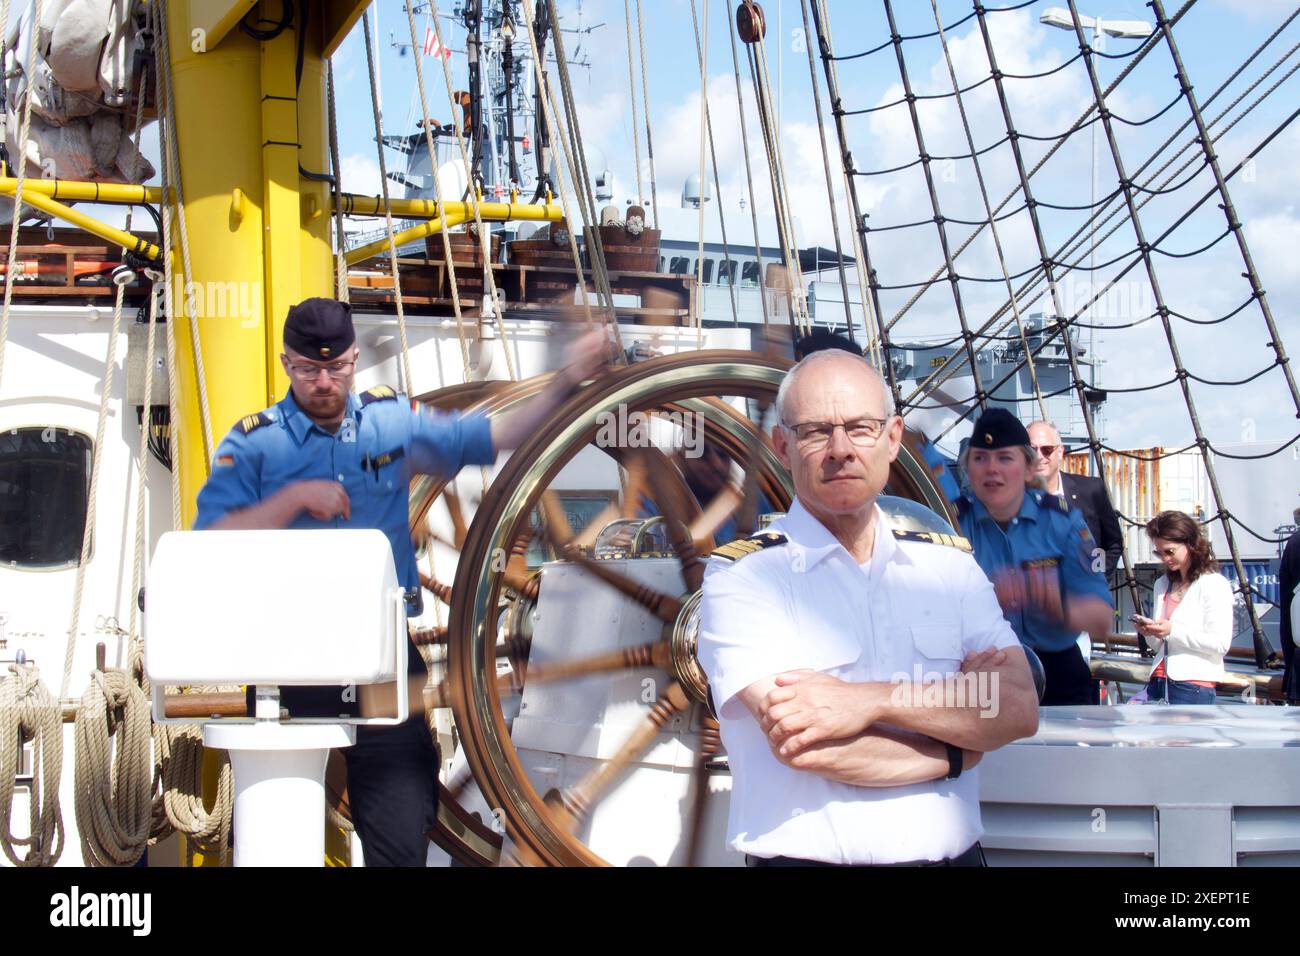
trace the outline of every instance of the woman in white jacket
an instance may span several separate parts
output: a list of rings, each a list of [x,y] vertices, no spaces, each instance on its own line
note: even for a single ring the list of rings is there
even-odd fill
[[[1147,685],[1148,700],[1164,700],[1171,704],[1213,704],[1215,699],[1215,686],[1223,677],[1223,660],[1232,640],[1233,601],[1231,584],[1219,572],[1210,544],[1196,521],[1180,511],[1163,511],[1147,524],[1146,531],[1167,571],[1154,586],[1153,617],[1137,627],[1157,652],[1157,661]]]

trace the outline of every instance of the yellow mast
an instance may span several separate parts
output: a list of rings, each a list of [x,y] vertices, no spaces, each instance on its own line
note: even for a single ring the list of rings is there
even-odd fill
[[[190,245],[192,291],[207,303],[226,303],[225,314],[211,315],[204,309],[198,322],[214,440],[237,419],[274,401],[288,387],[278,360],[282,319],[291,305],[309,296],[331,295],[333,288],[328,183],[300,176],[300,170],[328,172],[323,58],[364,10],[366,3],[310,3],[300,83],[295,75],[298,39],[298,19],[272,39],[260,41],[236,28],[254,4],[216,0],[168,4],[171,68],[180,174]],[[206,477],[196,379],[188,322],[176,321],[180,362],[180,420],[172,424],[181,437],[179,461],[184,523],[193,521],[197,493]],[[263,1],[253,17],[275,23],[284,9],[283,0]],[[175,276],[182,276],[180,256],[174,259]],[[179,313],[184,296],[175,296],[174,307]]]

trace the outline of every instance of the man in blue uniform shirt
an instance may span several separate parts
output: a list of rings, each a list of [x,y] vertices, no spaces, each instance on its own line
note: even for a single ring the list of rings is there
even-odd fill
[[[360,527],[382,530],[389,539],[399,580],[408,593],[408,614],[421,612],[420,586],[408,521],[408,486],[413,474],[428,473],[452,477],[465,465],[493,463],[498,450],[516,448],[579,383],[596,372],[608,350],[604,332],[589,333],[571,347],[569,361],[540,396],[519,411],[490,422],[485,415],[444,414],[418,408],[388,387],[373,388],[358,396],[351,391],[358,355],[349,305],[313,297],[291,308],[284,326],[282,363],[292,383],[289,393],[274,406],[241,419],[217,447],[210,478],[199,494],[195,529],[310,528]],[[434,820],[437,766],[436,751],[423,713],[396,727],[358,727],[356,746],[345,749],[351,809],[368,865],[424,866],[427,849],[426,833]],[[356,704],[345,702],[339,688],[284,688],[281,698],[292,714],[317,717],[357,712]],[[411,673],[426,673],[419,654],[410,653]]]
[[[1103,641],[1114,617],[1102,562],[1094,560],[1095,543],[1081,513],[1056,496],[1034,486],[1037,457],[1024,426],[1007,410],[993,407],[979,417],[961,462],[971,490],[957,501],[962,533],[970,541],[977,562],[992,581],[1004,615],[1022,643],[1036,651],[1047,677],[1043,705],[1097,703],[1089,668],[1077,643],[1080,631],[1087,631],[1094,642]]]

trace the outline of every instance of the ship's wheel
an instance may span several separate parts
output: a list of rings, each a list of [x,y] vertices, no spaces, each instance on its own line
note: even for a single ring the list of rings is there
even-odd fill
[[[716,795],[730,779],[694,650],[700,582],[716,530],[742,535],[760,521],[759,508],[784,512],[792,497],[788,478],[760,426],[788,364],[746,352],[703,351],[659,358],[605,376],[581,390],[511,456],[480,503],[460,547],[448,625],[448,690],[463,751],[494,821],[508,836],[504,861],[556,865],[717,863],[722,841]],[[636,421],[670,423],[680,437],[703,432],[698,448],[725,459],[742,477],[703,501],[683,453],[634,438]],[[886,492],[944,514],[948,506],[910,436],[893,467]],[[582,528],[575,528],[574,475],[591,475],[604,462],[609,502]],[[536,379],[477,397],[480,405],[502,412],[542,387]]]

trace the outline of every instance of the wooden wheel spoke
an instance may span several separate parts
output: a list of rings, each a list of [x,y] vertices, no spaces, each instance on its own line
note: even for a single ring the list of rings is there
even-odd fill
[[[452,596],[452,587],[440,582],[429,576],[421,573],[419,575],[421,586],[432,593],[441,601],[445,604],[450,605]]]
[[[458,551],[463,548],[467,534],[467,524],[461,501],[452,484],[450,482],[443,490],[442,497],[449,511],[453,529],[453,536],[454,546]]]
[[[713,538],[719,527],[744,504],[742,493],[729,483],[706,505],[699,516],[690,524],[689,531],[691,538],[699,544],[703,539]],[[750,476],[747,476],[747,484]]]
[[[554,790],[546,795],[545,801],[570,832],[589,814],[596,803],[612,788],[619,777],[643,754],[651,747],[662,728],[677,714],[686,710],[689,705],[687,695],[679,683],[672,681],[651,707],[644,722],[635,729],[610,759],[600,764],[575,784],[562,791]]]
[[[545,682],[571,679],[598,674],[652,667],[667,669],[671,662],[671,648],[667,641],[658,641],[569,661],[529,665],[528,680],[538,682]]]
[[[699,589],[703,579],[705,564],[688,529],[687,504],[680,489],[682,483],[680,477],[672,473],[674,467],[659,453],[642,453],[650,483],[657,490],[656,503],[662,510],[670,542],[681,564],[683,577],[687,590],[691,592]]]
[[[698,866],[702,849],[703,820],[708,791],[709,764],[721,749],[719,726],[715,719],[707,715],[703,718],[699,739],[699,752],[693,769],[691,787],[691,808],[686,830],[686,865],[691,867]]]
[[[736,529],[738,537],[747,537],[754,532],[757,521],[757,513],[759,492],[758,479],[766,439],[760,427],[751,427],[747,429],[746,454],[742,500],[736,516]],[[770,403],[766,401],[760,401],[757,411],[757,419],[760,424],[765,419]]]
[[[675,621],[682,605],[676,598],[637,581],[588,556],[576,547],[570,526],[558,496],[552,491],[543,492],[539,503],[543,527],[552,546],[559,556],[577,564],[593,576],[640,604],[661,620],[667,622]]]

